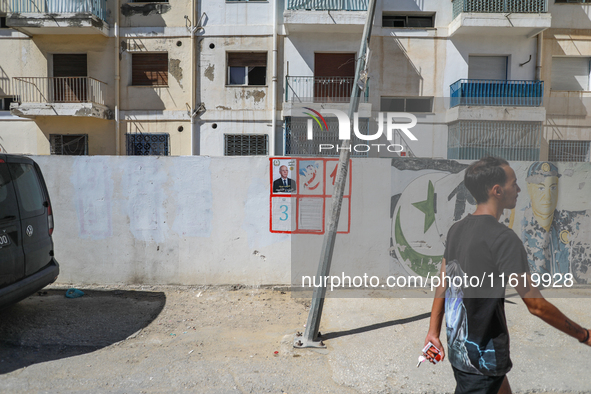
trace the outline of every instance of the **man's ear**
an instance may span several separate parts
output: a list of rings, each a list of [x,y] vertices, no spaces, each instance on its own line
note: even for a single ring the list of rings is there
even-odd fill
[[[502,194],[502,188],[500,185],[496,184],[489,190],[489,197],[500,197]]]

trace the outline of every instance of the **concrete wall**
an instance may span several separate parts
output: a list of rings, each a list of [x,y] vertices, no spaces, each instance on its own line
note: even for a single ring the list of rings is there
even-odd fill
[[[60,283],[203,284],[244,283],[254,285],[299,283],[299,274],[315,274],[323,239],[323,235],[270,233],[270,162],[268,158],[150,157],[57,157],[37,156],[51,195],[55,221],[54,237],[56,256],[61,265]],[[444,248],[445,235],[452,224],[474,210],[473,201],[462,186],[463,172],[467,165],[450,160],[408,159],[356,159],[352,160],[350,231],[337,237],[331,272],[359,275],[366,273],[379,276],[435,273],[439,267]],[[507,212],[500,220],[513,229],[527,244],[533,269],[556,265],[559,273],[573,272],[580,283],[591,281],[591,219],[589,213],[591,190],[591,164],[560,163],[556,208],[551,229],[545,233],[536,227],[525,177],[533,162],[513,162],[521,191],[515,211]],[[430,199],[434,202],[433,222],[427,223],[428,213],[412,204]],[[345,229],[348,215],[346,203],[342,212],[340,229]],[[328,217],[330,201],[326,200],[325,221]]]

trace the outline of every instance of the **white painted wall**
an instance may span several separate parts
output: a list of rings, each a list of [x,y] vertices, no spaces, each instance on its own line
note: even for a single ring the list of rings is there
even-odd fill
[[[292,241],[290,234],[276,234],[269,231],[270,191],[269,158],[150,157],[122,157],[100,156],[84,157],[34,156],[42,169],[51,196],[55,223],[54,239],[56,258],[61,265],[60,283],[107,284],[119,283],[174,284],[289,284],[291,275]],[[388,159],[378,160],[360,159],[353,162],[353,175],[351,233],[339,236],[335,261],[345,258],[381,269],[396,270],[389,255],[390,221],[390,181],[391,165]],[[298,236],[308,247],[294,252],[316,265],[323,237],[319,235]]]

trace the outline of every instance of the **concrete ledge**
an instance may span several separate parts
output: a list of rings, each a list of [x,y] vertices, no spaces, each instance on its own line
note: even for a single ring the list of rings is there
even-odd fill
[[[326,11],[304,10],[288,10],[284,12],[284,23],[285,27],[288,32],[312,32],[353,33],[362,32],[365,23],[367,12],[361,11]]]
[[[550,28],[551,24],[551,16],[549,13],[543,14],[511,14],[507,15],[503,13],[461,13],[450,23],[448,33],[450,37],[456,34],[494,35],[511,36],[516,36],[523,35],[531,37],[546,29]]]
[[[109,25],[97,16],[91,13],[63,13],[59,14],[41,13],[9,13],[7,16],[7,25],[28,35],[51,34],[101,34],[105,36],[109,36]]]
[[[458,106],[448,110],[447,115],[447,123],[459,120],[474,120],[497,121],[513,121],[536,122],[545,122],[546,112],[545,107],[520,107],[498,106]]]
[[[64,116],[87,117],[91,117],[108,120],[113,119],[113,113],[109,108],[103,105],[92,103],[12,103],[10,109],[11,114],[21,117],[28,118],[35,118],[41,116]]]
[[[305,103],[307,102],[297,103],[287,102],[283,104],[283,117],[289,116],[306,117],[304,107],[312,108],[320,112],[323,109],[330,109],[330,108],[343,111],[343,112],[348,113],[349,107],[349,102],[343,103]],[[358,112],[360,117],[367,118],[371,117],[372,103],[360,103],[359,105]]]

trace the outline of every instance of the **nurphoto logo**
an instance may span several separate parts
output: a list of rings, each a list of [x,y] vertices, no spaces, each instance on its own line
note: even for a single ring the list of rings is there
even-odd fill
[[[416,136],[409,130],[417,124],[417,120],[416,116],[410,113],[392,112],[379,112],[378,119],[378,131],[374,134],[366,135],[361,133],[359,129],[359,114],[355,112],[353,122],[353,130],[354,134],[359,140],[372,141],[379,139],[382,135],[384,130],[384,116],[386,119],[386,137],[388,141],[393,141],[394,134],[393,130],[399,130],[405,134],[410,140],[417,141]],[[317,123],[321,131],[327,131],[328,127],[325,118],[322,116],[328,114],[336,116],[338,120],[339,140],[351,140],[350,119],[347,114],[342,111],[334,109],[322,109],[320,112],[308,107],[303,107],[313,113],[305,112],[305,114],[311,117],[307,123],[307,140],[313,140],[313,120]],[[392,143],[390,144],[357,144],[349,147],[348,150],[358,152],[367,152],[373,147],[377,148],[378,153],[383,146],[389,151],[395,153],[404,151],[404,146],[398,144]],[[319,144],[319,153],[328,150],[332,150],[336,148],[337,152],[345,148],[331,144]],[[411,121],[400,123],[394,120],[407,119]]]

